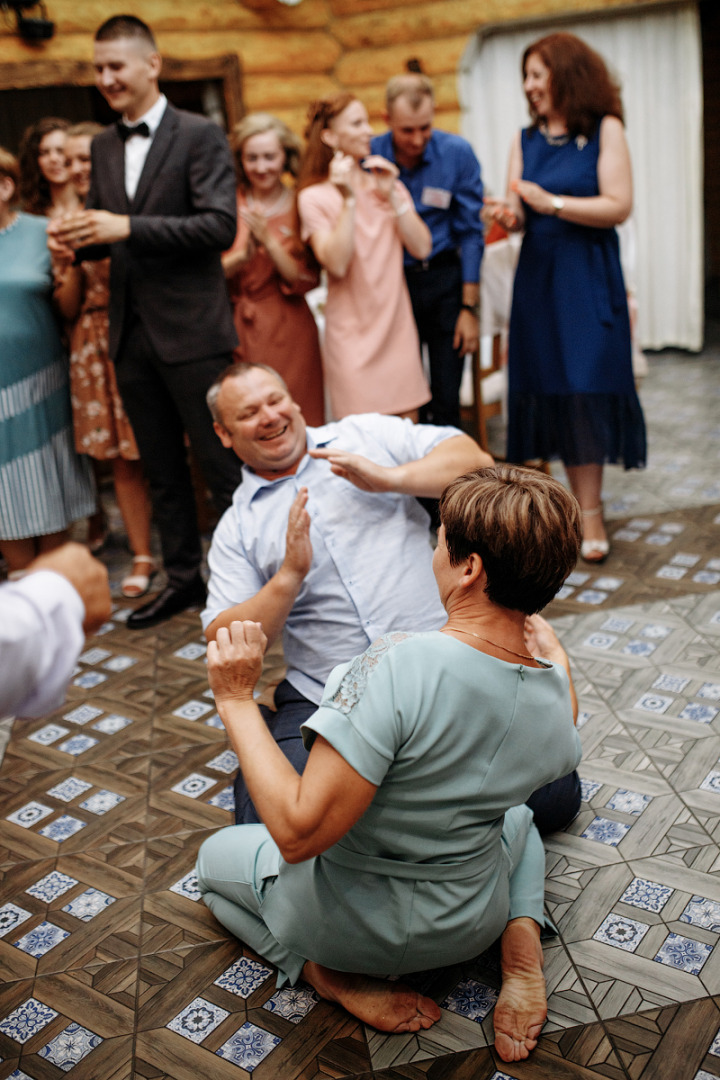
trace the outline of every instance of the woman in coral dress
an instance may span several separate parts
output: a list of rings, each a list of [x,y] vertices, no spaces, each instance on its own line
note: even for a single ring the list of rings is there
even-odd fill
[[[85,261],[78,267],[67,267],[61,272],[72,280],[72,295],[60,305],[64,318],[73,323],[71,331],[70,383],[76,450],[97,461],[110,460],[116,497],[133,556],[132,571],[122,580],[121,591],[128,598],[138,598],[148,591],[155,572],[154,562],[150,553],[150,530],[151,510],[137,444],[118,390],[114,365],[109,357],[108,340],[109,258],[97,262]],[[103,129],[99,124],[85,123],[68,129],[65,148],[71,178],[81,200],[86,197],[90,182],[90,147],[92,136]]]
[[[419,260],[428,257],[431,247],[430,232],[417,214],[408,191],[397,179],[398,169],[379,155],[369,156],[372,131],[364,105],[351,94],[343,93],[311,105],[307,133],[308,144],[299,179],[298,208],[302,238],[308,242],[329,276],[323,351],[324,371],[334,417],[338,419],[352,413],[377,412],[417,418],[419,407],[430,400],[430,391],[422,368],[419,341],[403,271],[403,246]]]
[[[292,191],[283,182],[283,173],[297,174],[300,142],[281,121],[267,114],[257,113],[246,116],[235,128],[230,139],[238,170],[238,232],[233,246],[222,256],[239,340],[235,359],[266,364],[276,370],[287,384],[293,399],[300,405],[307,422],[315,427],[324,423],[324,402],[321,359],[317,325],[303,295],[319,283],[319,271],[309,251],[297,238],[295,198]]]

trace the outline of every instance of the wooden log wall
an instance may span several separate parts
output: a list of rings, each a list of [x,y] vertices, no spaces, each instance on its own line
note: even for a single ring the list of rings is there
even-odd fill
[[[245,110],[270,110],[301,134],[308,101],[341,88],[353,91],[367,104],[374,125],[381,130],[384,89],[387,79],[404,70],[407,59],[416,56],[435,83],[438,108],[437,126],[457,131],[461,123],[455,76],[463,53],[473,34],[482,27],[550,16],[634,7],[662,0],[303,0],[294,7],[272,0],[118,0],[111,6],[107,0],[47,0],[48,17],[56,23],[56,33],[52,40],[35,46],[24,43],[15,31],[11,14],[0,18],[0,65],[37,60],[66,72],[70,63],[92,60],[92,35],[99,24],[112,13],[124,12],[140,16],[153,27],[162,55],[180,60],[203,60],[236,52],[242,67]],[[25,10],[26,17],[39,12]]]

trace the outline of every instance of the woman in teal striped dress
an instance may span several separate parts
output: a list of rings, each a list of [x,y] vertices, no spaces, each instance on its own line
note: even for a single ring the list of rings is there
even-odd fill
[[[0,147],[0,550],[10,571],[22,570],[35,556],[64,542],[69,524],[92,513],[95,505],[93,482],[87,458],[79,458],[74,449],[66,356],[52,305],[53,279],[46,239],[46,219],[19,213],[14,207],[19,174],[16,158]]]

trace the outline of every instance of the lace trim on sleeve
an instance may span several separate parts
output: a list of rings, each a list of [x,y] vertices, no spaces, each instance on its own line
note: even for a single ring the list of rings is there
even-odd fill
[[[344,714],[348,714],[358,703],[364,692],[370,674],[390,649],[413,634],[399,631],[389,633],[378,639],[362,654],[354,658],[349,668],[343,677],[336,692],[327,702]]]

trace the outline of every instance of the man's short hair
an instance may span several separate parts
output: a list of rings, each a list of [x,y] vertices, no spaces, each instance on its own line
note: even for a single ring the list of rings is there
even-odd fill
[[[432,81],[425,74],[412,72],[392,77],[387,83],[385,97],[387,113],[391,112],[392,106],[399,97],[407,97],[410,107],[414,110],[418,109],[424,98],[429,98],[434,105],[434,91]]]
[[[153,51],[157,51],[157,46],[152,32],[148,25],[140,19],[132,15],[116,15],[106,20],[97,30],[95,36],[95,41],[107,41],[130,38],[142,40],[151,47]]]
[[[474,553],[480,555],[487,578],[485,591],[489,599],[500,606],[530,614],[538,612],[550,602],[576,565],[582,536],[581,511],[573,495],[558,481],[535,470],[501,464],[462,475],[449,484],[441,497],[439,511],[451,565],[458,565]]]
[[[273,375],[287,393],[289,391],[286,382],[278,372],[268,365],[257,363],[251,363],[247,361],[241,361],[230,364],[219,374],[206,393],[206,402],[211,413],[213,421],[223,426],[223,421],[218,405],[218,396],[223,385],[229,378],[239,378],[254,370],[263,370]]]

